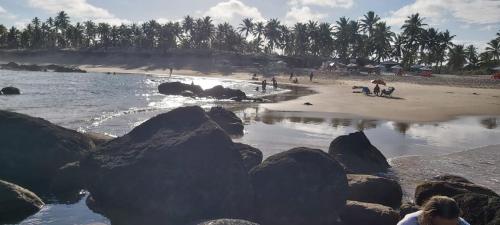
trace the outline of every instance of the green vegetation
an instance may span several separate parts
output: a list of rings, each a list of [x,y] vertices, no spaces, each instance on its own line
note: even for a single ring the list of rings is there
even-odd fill
[[[420,64],[432,67],[436,72],[465,72],[473,74],[496,65],[500,62],[500,34],[490,42],[484,52],[479,53],[475,46],[456,45],[452,43],[454,36],[447,31],[440,31],[427,25],[418,13],[408,17],[399,34],[392,32],[390,27],[377,15],[371,10],[358,21],[343,17],[333,24],[311,21],[307,23],[297,23],[290,27],[283,24],[277,19],[271,19],[265,22],[246,19],[236,28],[227,23],[215,25],[210,17],[199,18],[185,17],[182,22],[171,22],[161,24],[154,20],[139,24],[123,24],[118,26],[90,21],[72,24],[68,15],[63,10],[54,18],[49,18],[43,23],[37,16],[22,31],[13,26],[9,29],[0,24],[0,49],[89,49],[93,50],[124,49],[159,50],[166,52],[175,49],[208,49],[249,54],[263,53],[268,54],[279,54],[289,56],[335,58],[347,63],[351,59],[356,59],[361,63],[376,63],[386,60],[395,60],[408,69],[413,65]]]

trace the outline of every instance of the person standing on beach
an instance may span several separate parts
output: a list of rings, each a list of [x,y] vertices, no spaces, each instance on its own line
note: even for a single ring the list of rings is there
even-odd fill
[[[169,79],[171,77],[173,72],[173,68],[171,67],[168,69],[170,70]]]
[[[374,89],[374,93],[377,97],[378,96],[380,92],[380,88],[378,84],[377,83]]]
[[[262,91],[266,91],[267,81],[268,80],[263,80],[262,83]]]
[[[312,71],[309,76],[310,78],[310,82],[312,82],[314,74],[313,73]]]
[[[289,80],[291,81],[292,80],[294,75],[292,71],[290,74]]]

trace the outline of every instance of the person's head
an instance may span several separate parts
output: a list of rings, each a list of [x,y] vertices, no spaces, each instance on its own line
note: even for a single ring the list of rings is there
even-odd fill
[[[419,225],[459,225],[459,218],[460,210],[457,204],[454,199],[448,197],[442,196],[434,196],[425,203],[421,209],[422,213],[419,218]]]

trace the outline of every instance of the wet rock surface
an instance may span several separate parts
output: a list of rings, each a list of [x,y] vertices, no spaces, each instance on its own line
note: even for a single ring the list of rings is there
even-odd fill
[[[0,180],[0,224],[12,223],[16,223],[21,221],[27,217],[37,212],[42,208],[44,204],[42,200],[34,193],[24,188],[12,183]]]
[[[114,221],[123,221],[123,215],[133,216],[135,221],[138,220],[142,223],[151,223],[155,221],[165,221],[165,223],[180,224],[199,219],[214,218],[246,218],[252,215],[253,190],[240,153],[235,150],[232,140],[199,106],[179,108],[152,118],[135,128],[129,133],[100,146],[97,152],[81,162],[81,167],[86,171],[92,171],[87,184],[92,196],[93,207]]]
[[[323,151],[315,149],[303,148],[296,148],[274,155],[268,158],[261,164],[251,170],[250,174],[255,192],[255,207],[256,213],[255,221],[264,225],[270,225],[331,224],[336,222],[339,214],[345,205],[348,193],[347,180],[345,173],[340,164]]]

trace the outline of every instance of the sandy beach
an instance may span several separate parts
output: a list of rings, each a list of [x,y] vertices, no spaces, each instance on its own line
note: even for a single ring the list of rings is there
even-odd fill
[[[409,122],[425,122],[449,120],[456,117],[477,115],[484,116],[495,116],[500,115],[500,90],[495,88],[474,88],[462,87],[441,81],[437,78],[432,85],[401,81],[387,83],[388,85],[396,88],[392,98],[374,97],[352,92],[352,85],[373,87],[367,79],[351,79],[347,78],[337,79],[331,79],[320,76],[311,82],[305,77],[300,77],[299,85],[305,86],[318,93],[300,97],[296,99],[277,103],[263,104],[261,106],[271,111],[282,111],[337,114],[338,117],[359,117]],[[79,67],[91,72],[144,73],[161,76],[168,75],[168,71],[160,69],[150,70],[141,68],[131,69],[116,67],[87,65]],[[244,80],[250,80],[250,74],[246,72],[233,73],[229,75],[223,75],[219,73],[203,73],[191,70],[175,70],[173,74],[191,76],[202,76]],[[277,77],[279,83],[289,83],[288,76],[282,75]],[[307,101],[313,105],[304,105]]]

